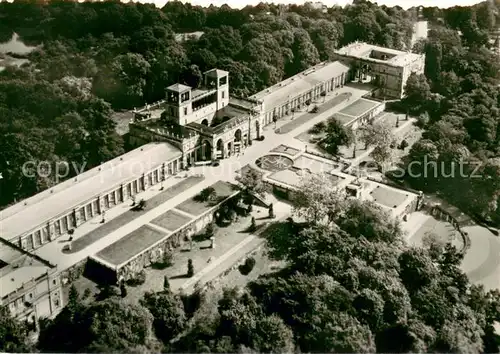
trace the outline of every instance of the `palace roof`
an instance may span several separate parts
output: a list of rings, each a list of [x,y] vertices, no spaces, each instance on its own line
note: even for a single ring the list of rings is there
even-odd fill
[[[160,143],[151,143],[143,146],[78,175],[36,195],[10,207],[0,212],[0,237],[10,240],[19,235],[30,232],[34,229],[42,226],[50,220],[62,215],[88,201],[117,187],[121,184],[140,177],[144,173],[163,163],[182,156],[181,151],[169,143],[164,142]],[[82,168],[81,163],[68,168]]]
[[[313,88],[317,85],[341,75],[349,70],[349,66],[337,61],[333,62],[324,62],[317,65],[291,77],[273,86],[263,90],[251,96],[250,98],[264,102],[264,110],[268,111],[276,107],[284,104],[289,100],[302,94]]]

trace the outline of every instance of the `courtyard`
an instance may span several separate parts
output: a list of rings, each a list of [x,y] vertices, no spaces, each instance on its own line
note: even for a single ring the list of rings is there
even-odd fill
[[[223,200],[236,193],[236,189],[235,186],[229,183],[221,181],[218,181],[210,186],[210,187],[214,189],[214,194],[217,201],[212,201],[200,202],[193,199],[195,198],[190,198],[175,207],[175,209],[179,210],[185,213],[195,216],[201,215],[214,207],[219,201]]]
[[[129,223],[143,214],[143,213],[133,210],[129,210],[109,220],[94,230],[78,238],[74,241],[72,243],[71,253],[76,253],[91,245],[107,235],[117,230],[121,227]],[[184,191],[196,185],[204,180],[205,176],[191,176],[170,187],[169,187],[147,201],[147,208],[152,209],[170,200]],[[131,209],[132,207],[125,206]]]
[[[268,209],[256,206],[249,216],[238,216],[229,226],[216,228],[215,233],[215,248],[210,247],[211,240],[194,241],[191,249],[188,243],[182,247],[180,251],[174,252],[172,265],[163,269],[152,267],[145,268],[146,280],[144,284],[134,287],[129,287],[126,301],[137,303],[146,291],[159,291],[163,289],[164,276],[169,278],[171,289],[188,293],[194,290],[197,284],[203,285],[215,280],[226,283],[227,279],[223,274],[251,253],[263,246],[264,239],[248,231],[252,216],[256,219],[257,225],[264,225],[285,218],[291,211],[291,207],[287,204],[274,200],[276,219],[268,219]],[[188,259],[193,261],[195,275],[191,278],[186,277]],[[244,282],[246,277],[242,276],[239,282]],[[232,272],[238,272],[237,269],[230,272],[235,277],[239,278]],[[267,270],[267,263],[261,264]],[[257,270],[254,275],[258,274]]]

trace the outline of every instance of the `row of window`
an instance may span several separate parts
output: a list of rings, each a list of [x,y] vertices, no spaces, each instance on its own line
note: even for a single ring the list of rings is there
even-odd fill
[[[31,292],[26,293],[21,296],[9,304],[10,309],[12,312],[16,312],[18,310],[22,310],[26,307],[26,303],[30,303],[34,300],[35,291],[31,291]],[[55,307],[59,307],[60,305],[59,292],[54,292],[53,295],[54,303]],[[57,285],[57,279],[53,279],[52,281],[52,285]]]
[[[53,222],[53,226],[47,225],[29,235],[18,238],[18,246],[29,251],[37,248],[44,244],[49,242],[51,233],[58,237],[66,233],[70,230],[95,217],[104,211],[111,208],[138,193],[145,190],[147,185],[151,185],[159,183],[162,177],[162,166],[145,175],[144,181],[142,177],[123,186],[123,191],[121,187],[105,195],[101,196],[85,205],[76,209],[64,216]],[[180,169],[181,163],[181,158],[168,164],[165,173],[170,175],[175,173]]]
[[[285,115],[290,114],[290,110],[304,104],[308,101],[316,98],[324,91],[328,92],[332,91],[337,87],[343,84],[343,79],[345,82],[345,77],[341,76],[334,78],[306,93],[299,97],[296,97],[282,105],[281,107],[277,107],[270,112],[266,114],[265,120],[265,124],[269,124],[272,123],[274,117],[279,118]]]

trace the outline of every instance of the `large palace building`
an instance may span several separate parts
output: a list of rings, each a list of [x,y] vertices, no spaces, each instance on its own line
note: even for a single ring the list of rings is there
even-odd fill
[[[425,59],[425,55],[418,54],[391,49],[360,42],[354,42],[347,46],[340,49],[335,52],[335,58],[349,65],[351,68],[349,80],[368,80],[377,88],[373,94],[380,97],[395,98],[399,99],[403,97],[406,82],[412,73],[420,74],[424,74]]]
[[[248,98],[235,98],[229,96],[229,72],[217,69],[210,70],[204,74],[203,88],[194,88],[181,84],[176,84],[167,88],[166,100],[160,103],[165,110],[153,110],[147,109],[136,112],[134,121],[130,125],[130,140],[132,144],[137,145],[155,141],[167,141],[182,150],[184,165],[189,165],[197,161],[207,161],[227,157],[238,152],[253,139],[258,139],[261,135],[261,127],[292,113],[296,110],[310,104],[321,96],[344,85],[348,79],[349,67],[339,62],[323,62],[307,70],[287,79]]]
[[[134,111],[134,118],[130,125],[130,141],[136,149],[3,210],[0,216],[0,306],[7,306],[17,317],[31,321],[35,318],[53,316],[62,308],[61,272],[79,262],[79,254],[75,253],[75,264],[70,264],[71,256],[62,264],[58,258],[52,258],[52,263],[41,258],[40,253],[46,245],[73,234],[75,229],[92,220],[103,220],[107,210],[120,206],[128,208],[128,200],[135,200],[136,195],[155,185],[161,185],[168,178],[196,162],[207,162],[231,156],[261,137],[263,127],[310,105],[320,98],[354,80],[366,81],[369,75],[376,96],[401,98],[407,78],[413,72],[422,73],[425,58],[419,55],[396,51],[361,43],[355,43],[337,51],[338,61],[323,62],[247,98],[236,98],[229,95],[230,73],[216,68],[205,73],[202,87],[194,88],[179,83],[166,88],[166,98],[157,104]],[[198,219],[186,223],[196,224]]]
[[[261,128],[310,104],[319,98],[351,81],[370,82],[374,88],[372,95],[376,97],[401,99],[403,95],[406,82],[411,73],[424,73],[425,56],[376,46],[364,43],[356,42],[339,50],[335,54],[338,60],[333,62],[323,62],[247,98],[230,97],[229,92],[230,74],[216,68],[205,73],[202,88],[194,88],[181,84],[172,85],[166,89],[166,99],[158,104],[161,109],[152,110],[150,106],[136,112],[134,121],[130,123],[131,144],[138,145],[155,141],[167,141],[179,148],[183,156],[183,167],[198,161],[208,161],[227,157],[238,152],[253,139],[258,139],[261,134]]]

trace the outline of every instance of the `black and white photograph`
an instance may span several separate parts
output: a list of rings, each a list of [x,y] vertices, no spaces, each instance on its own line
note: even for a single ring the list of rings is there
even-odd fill
[[[500,0],[344,0],[260,2],[256,0],[101,0],[4,0],[0,2],[0,353],[283,353],[500,353]]]

